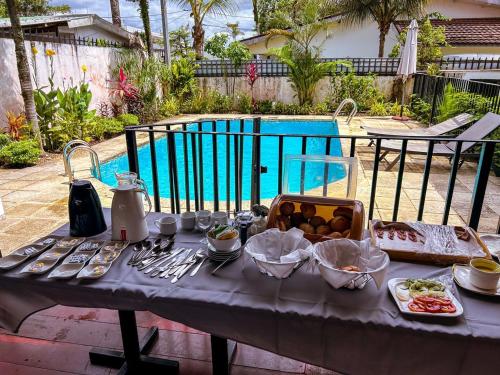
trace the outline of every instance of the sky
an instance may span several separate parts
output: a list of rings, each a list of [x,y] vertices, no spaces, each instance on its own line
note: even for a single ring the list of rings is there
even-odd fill
[[[206,17],[204,22],[205,26],[206,38],[218,32],[228,32],[227,23],[234,23],[238,22],[240,28],[244,35],[239,36],[239,38],[250,36],[256,34],[253,30],[254,26],[251,0],[235,0],[238,6],[238,9],[235,14],[227,17],[214,16]],[[70,6],[73,13],[94,13],[111,22],[111,16],[109,4],[109,0],[49,0],[49,5],[57,5],[66,4]],[[189,13],[188,8],[182,8],[170,1],[167,1],[169,29],[171,31],[187,24],[193,25]],[[120,0],[120,8],[122,24],[142,29],[142,22],[138,12],[138,4],[124,0]],[[150,0],[150,16],[153,32],[162,33],[161,18],[161,9],[159,0]]]

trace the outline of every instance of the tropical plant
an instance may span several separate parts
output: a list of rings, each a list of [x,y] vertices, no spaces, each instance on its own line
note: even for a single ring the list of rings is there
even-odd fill
[[[139,10],[140,16],[142,20],[144,31],[144,36],[145,38],[147,51],[149,56],[153,56],[153,43],[152,36],[150,19],[149,14],[149,0],[126,0],[134,3],[139,3]]]
[[[194,62],[192,58],[180,58],[173,61],[171,66],[168,72],[169,92],[180,101],[185,100],[193,95],[197,86],[195,77],[195,73],[198,66]]]
[[[169,33],[170,37],[170,42],[171,52],[174,57],[182,57],[187,58],[193,51],[192,46],[191,35],[187,26],[188,25],[179,27],[177,30],[172,31]]]
[[[169,97],[164,99],[164,100],[161,106],[160,111],[161,115],[167,118],[174,116],[178,114],[180,109],[178,100],[175,97],[171,96]]]
[[[225,25],[229,28],[231,36],[233,39],[234,41],[240,35],[244,34],[241,30],[238,22],[234,22],[236,23],[228,23]]]
[[[413,117],[417,120],[423,123],[429,123],[432,109],[432,105],[426,101],[419,97],[414,95],[411,99],[411,105],[410,109]]]
[[[26,16],[24,17],[34,16],[49,15],[63,13],[69,13],[71,9],[70,9],[69,5],[49,5],[49,0],[16,0],[17,7],[19,16]],[[7,8],[7,0],[0,0],[0,18],[8,18],[9,14]]]
[[[32,82],[31,81],[29,65],[24,43],[24,38],[17,9],[17,4],[16,0],[6,0],[6,4],[10,19],[12,37],[14,41],[18,75],[21,88],[21,92],[24,103],[24,112],[27,120],[30,124],[35,137],[37,140],[41,149],[43,146],[35,105]]]
[[[361,25],[369,20],[375,21],[378,25],[379,33],[379,38],[378,57],[384,57],[384,52],[385,40],[388,33],[393,22],[401,18],[406,19],[420,16],[429,0],[338,0],[338,4],[344,20],[348,25]]]
[[[320,31],[327,31],[327,22],[322,16],[324,9],[330,7],[330,2],[326,0],[304,0],[302,12],[294,19],[289,16],[289,21],[292,26],[288,29],[272,29],[268,31],[267,42],[272,38],[278,36],[285,37],[288,41],[283,47],[279,48],[270,49],[270,53],[276,56],[280,61],[288,66],[290,72],[289,76],[292,86],[295,91],[300,105],[308,104],[312,104],[313,99],[316,86],[320,79],[330,72],[335,71],[338,64],[348,65],[343,62],[322,62],[320,58],[321,47],[313,45],[313,41]]]
[[[120,11],[119,0],[110,0],[110,6],[112,21],[113,24],[119,27],[121,27],[121,22]]]
[[[7,115],[8,132],[12,140],[17,141],[21,140],[21,133],[23,129],[27,127],[25,114],[21,114],[17,115],[12,112],[7,111],[6,117]]]
[[[204,40],[205,32],[203,28],[203,24],[204,20],[207,15],[224,16],[233,12],[236,8],[236,4],[234,0],[171,0],[175,3],[182,7],[189,7],[191,10],[191,15],[194,24],[192,29],[193,45],[197,59],[202,59],[204,50]]]
[[[248,63],[246,67],[246,79],[248,83],[250,86],[252,102],[252,106],[255,106],[255,102],[254,93],[253,89],[256,82],[259,77],[258,73],[258,69],[256,63]]]
[[[437,122],[442,122],[461,113],[468,113],[474,116],[476,120],[485,115],[488,111],[490,104],[489,99],[479,94],[458,91],[454,89],[451,83],[448,83],[444,90],[443,99],[438,109]]]
[[[385,103],[381,102],[376,102],[372,104],[369,110],[368,114],[372,116],[386,116],[390,113],[387,110]]]
[[[440,48],[448,46],[446,39],[444,26],[433,26],[430,19],[431,15],[427,15],[422,19],[418,21],[419,29],[417,38],[418,42],[417,55],[417,68],[420,70],[425,70],[430,68],[433,73],[435,72],[434,62],[443,56],[442,49]],[[397,44],[393,48],[389,56],[391,57],[395,57],[399,56],[401,48],[406,41],[407,29],[406,27],[399,35]]]
[[[0,164],[10,167],[23,167],[28,166],[35,165],[39,159],[41,155],[41,150],[37,141],[32,139],[28,140],[23,140],[15,142],[10,143],[0,149]]]

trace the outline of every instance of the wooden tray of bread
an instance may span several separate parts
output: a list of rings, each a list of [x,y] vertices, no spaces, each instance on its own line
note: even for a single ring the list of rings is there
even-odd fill
[[[462,251],[455,253],[445,254],[438,252],[430,252],[425,249],[425,235],[415,230],[415,228],[404,222],[396,222],[376,220],[369,221],[369,229],[372,243],[379,246],[384,251],[388,253],[390,259],[394,260],[420,263],[444,265],[451,265],[457,263],[469,263],[470,259],[477,257],[491,258],[491,255],[486,246],[475,231],[472,228],[456,226],[453,229],[458,239],[458,246]]]
[[[273,201],[270,208],[268,222],[268,228],[278,228],[283,231],[296,227],[304,231],[304,237],[312,242],[316,242],[339,238],[347,238],[357,240],[361,240],[363,236],[364,210],[362,202],[350,199],[340,199],[321,197],[313,197],[297,195],[278,195]]]

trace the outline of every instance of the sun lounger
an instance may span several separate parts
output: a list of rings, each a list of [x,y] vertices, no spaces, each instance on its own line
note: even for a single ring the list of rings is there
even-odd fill
[[[446,156],[451,157],[455,154],[456,141],[463,140],[481,140],[485,138],[500,126],[500,115],[489,112],[479,120],[472,125],[466,130],[456,137],[449,140],[446,144],[442,143],[434,144],[433,156]],[[385,159],[388,153],[393,152],[401,153],[401,149],[402,141],[396,140],[383,140],[381,143],[381,148],[383,152],[380,157],[380,160]],[[428,146],[428,142],[416,141],[408,141],[406,153],[411,154],[427,154]],[[478,142],[466,142],[462,144],[461,155],[467,156],[472,154],[467,152]],[[386,170],[390,170],[400,159],[400,154],[387,166]]]

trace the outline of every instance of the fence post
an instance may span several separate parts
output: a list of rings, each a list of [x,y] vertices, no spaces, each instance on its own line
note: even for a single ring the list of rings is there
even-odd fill
[[[495,148],[496,143],[490,142],[485,142],[482,146],[479,162],[472,195],[471,206],[469,216],[468,225],[475,230],[477,230],[481,213],[490,170],[492,165]]]
[[[128,130],[127,128],[126,133],[126,139],[127,151],[129,167],[130,172],[135,172],[139,177],[139,169],[137,149],[136,135],[135,130]]]
[[[260,204],[260,190],[261,168],[261,137],[253,135],[252,138],[253,138],[252,153],[251,188],[251,207],[255,204]],[[253,127],[252,134],[260,134],[261,126],[261,119],[262,118],[258,117],[253,119]]]
[[[433,77],[434,81],[433,97],[432,104],[431,117],[430,115],[429,125],[432,125],[434,118],[436,114],[437,96],[437,90],[439,82],[439,78],[437,77]]]

